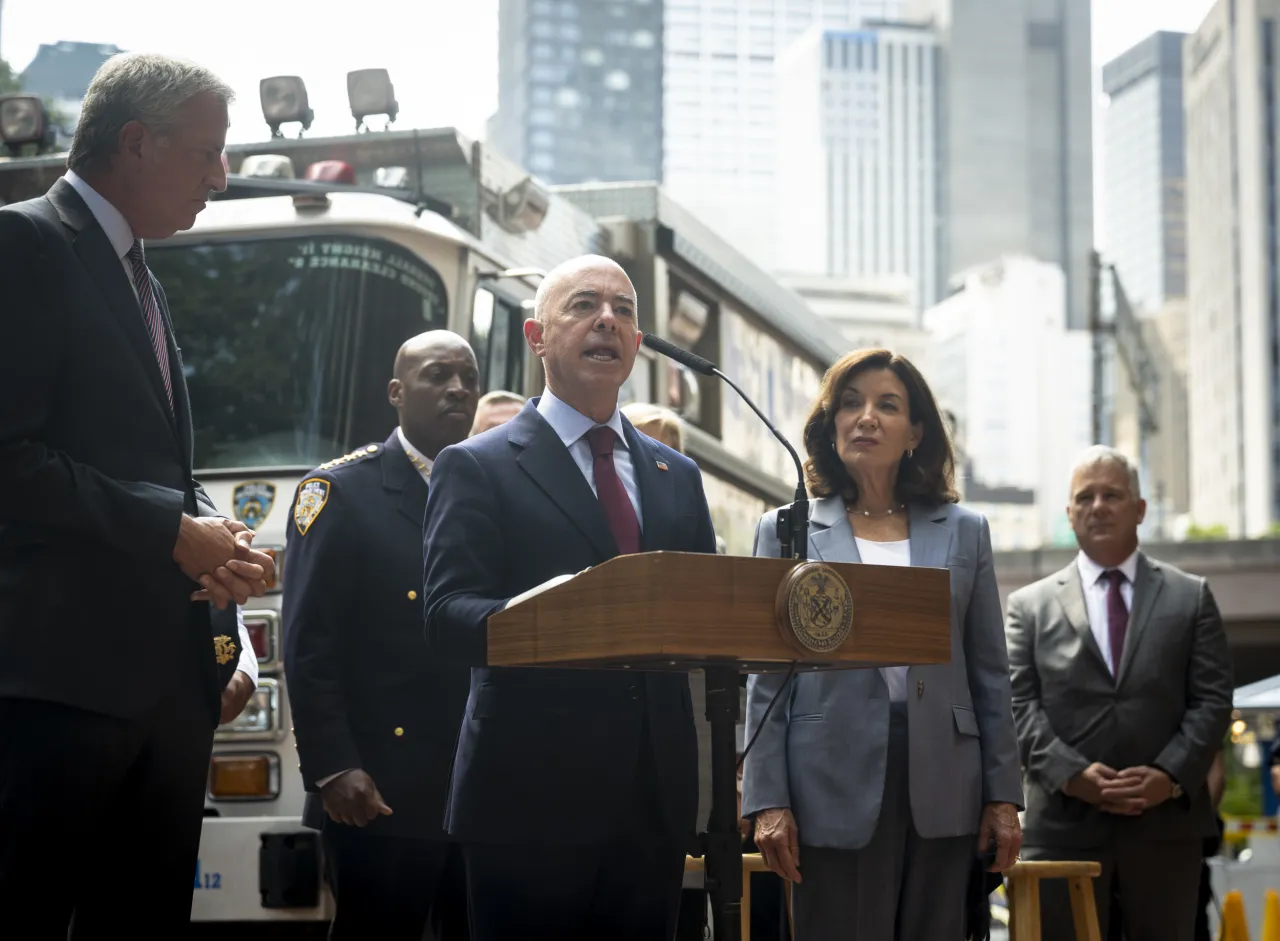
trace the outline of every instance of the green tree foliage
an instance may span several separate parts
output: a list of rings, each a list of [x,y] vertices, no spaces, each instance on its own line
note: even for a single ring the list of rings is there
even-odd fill
[[[10,65],[0,58],[0,95],[21,91],[21,81]]]
[[[1203,527],[1192,523],[1188,528],[1186,535],[1186,541],[1209,541],[1226,540],[1229,535],[1226,525],[1218,524]]]

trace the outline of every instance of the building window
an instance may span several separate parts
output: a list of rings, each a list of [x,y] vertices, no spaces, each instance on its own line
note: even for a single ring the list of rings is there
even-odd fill
[[[604,80],[605,87],[614,91],[625,91],[631,86],[631,79],[627,72],[620,70],[614,70],[607,74]]]

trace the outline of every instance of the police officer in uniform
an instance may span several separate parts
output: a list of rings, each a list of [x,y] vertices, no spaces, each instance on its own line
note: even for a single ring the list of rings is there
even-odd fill
[[[468,693],[469,670],[434,664],[422,640],[423,521],[432,463],[442,449],[467,437],[475,415],[479,374],[473,350],[462,338],[448,331],[432,331],[407,340],[397,355],[387,394],[400,423],[383,444],[370,444],[318,468],[298,485],[286,552],[283,608],[286,666],[300,766],[308,793],[303,822],[321,830],[336,907],[330,938],[421,939],[428,923],[434,937],[449,941],[467,937],[465,882],[460,854],[442,828],[452,755]]]

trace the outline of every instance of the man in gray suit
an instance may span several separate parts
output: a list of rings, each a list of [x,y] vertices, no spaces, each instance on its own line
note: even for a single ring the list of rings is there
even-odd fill
[[[1026,859],[1079,859],[1100,861],[1103,873],[1093,887],[1104,937],[1113,918],[1121,919],[1127,941],[1192,941],[1203,838],[1215,833],[1206,777],[1230,721],[1232,681],[1227,643],[1218,609],[1205,580],[1152,560],[1139,551],[1137,530],[1146,512],[1136,469],[1121,452],[1099,446],[1084,451],[1072,472],[1068,513],[1081,551],[1067,568],[1010,595],[1006,628],[1017,727],[1027,795],[1024,855]],[[1073,937],[1069,897],[1061,880],[1042,883],[1042,917],[1045,941]],[[1113,886],[1119,888],[1119,912],[1109,911]]]

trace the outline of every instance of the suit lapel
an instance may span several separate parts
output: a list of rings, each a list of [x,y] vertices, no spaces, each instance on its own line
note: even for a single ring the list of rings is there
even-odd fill
[[[97,285],[150,381],[156,404],[173,430],[174,426],[161,373],[142,312],[121,262],[105,233],[81,198],[65,179],[58,179],[46,195],[64,223],[76,233],[73,242],[76,253],[86,270]]]
[[[1085,602],[1082,582],[1077,564],[1073,561],[1068,567],[1058,574],[1059,587],[1058,600],[1069,623],[1080,637],[1084,646],[1105,674],[1111,676],[1107,667],[1105,657],[1094,636],[1089,621]]]
[[[637,432],[624,416],[623,425],[639,493],[642,517],[641,538],[641,551],[657,551],[669,545],[670,510],[674,507],[675,488],[672,473],[660,471],[657,467],[658,455],[653,444]]]
[[[570,453],[552,428],[537,412],[535,401],[531,401],[509,424],[508,439],[521,450],[516,462],[584,535],[604,560],[618,555],[618,548],[600,504]]]
[[[1120,666],[1116,679],[1117,687],[1123,682],[1130,668],[1137,646],[1150,619],[1163,585],[1163,574],[1160,569],[1149,562],[1144,555],[1138,554],[1132,609],[1126,631]]]
[[[909,509],[910,533],[910,564],[915,567],[947,568],[952,534],[951,529],[946,523],[947,515],[945,508],[936,506],[912,504]]]
[[[814,552],[820,560],[839,562],[861,562],[860,554],[844,508],[843,497],[836,495],[818,499],[811,504],[809,541]]]
[[[384,489],[399,494],[397,509],[418,529],[422,529],[428,490],[428,486],[401,446],[398,435],[393,432],[384,444],[384,453],[381,463]]]

